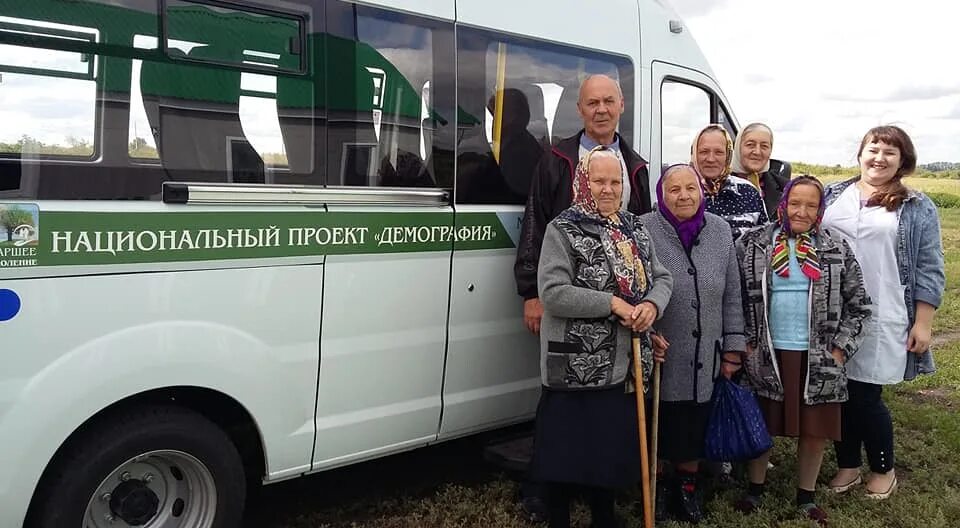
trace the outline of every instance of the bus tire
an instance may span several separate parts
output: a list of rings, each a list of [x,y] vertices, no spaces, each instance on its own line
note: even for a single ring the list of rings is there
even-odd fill
[[[92,528],[148,525],[154,528],[233,528],[241,525],[246,489],[245,472],[237,448],[223,430],[200,414],[183,408],[168,406],[149,406],[134,408],[99,420],[69,443],[45,476],[33,499],[29,526],[33,528],[61,528],[67,526],[82,526]]]

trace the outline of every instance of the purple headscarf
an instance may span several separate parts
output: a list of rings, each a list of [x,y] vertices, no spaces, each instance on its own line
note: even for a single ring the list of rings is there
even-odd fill
[[[668,167],[663,171],[656,188],[659,211],[675,229],[682,245],[686,251],[690,251],[693,244],[704,224],[705,209],[706,205],[703,190],[700,184],[702,177],[694,167],[688,164],[675,164]],[[695,174],[698,184],[697,188],[700,192],[700,202],[697,210],[691,218],[681,221],[667,208],[663,196],[663,184],[666,177],[672,172],[686,167]]]
[[[826,207],[825,198],[825,193],[823,185],[818,179],[808,175],[800,175],[786,183],[782,191],[781,198],[776,211],[777,216],[776,221],[781,225],[781,230],[785,232],[789,235],[793,235],[786,209],[790,192],[795,185],[799,184],[805,184],[814,186],[820,191],[820,202],[818,210],[817,219],[808,231],[811,233],[817,233],[824,215]]]

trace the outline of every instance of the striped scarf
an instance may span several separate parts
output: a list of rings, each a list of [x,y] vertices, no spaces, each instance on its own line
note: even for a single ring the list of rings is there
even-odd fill
[[[812,280],[817,280],[822,276],[818,257],[811,233],[807,231],[797,235],[795,249],[796,259],[803,273]],[[789,234],[786,230],[781,230],[776,238],[771,259],[771,266],[774,272],[783,277],[789,277],[790,259]]]
[[[789,261],[790,257],[789,238],[792,231],[787,212],[788,199],[792,188],[798,184],[812,185],[818,188],[820,192],[820,202],[817,217],[812,226],[807,231],[795,235],[796,240],[795,251],[797,261],[805,275],[812,280],[818,280],[821,276],[820,264],[814,243],[813,236],[819,229],[825,210],[823,187],[819,180],[809,175],[801,175],[788,182],[784,187],[782,196],[777,209],[777,221],[780,226],[780,232],[776,238],[771,259],[771,266],[775,273],[783,277],[789,277]]]

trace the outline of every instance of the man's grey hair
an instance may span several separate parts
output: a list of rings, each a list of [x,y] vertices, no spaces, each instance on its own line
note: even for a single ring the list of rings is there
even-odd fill
[[[578,101],[581,94],[582,95],[583,88],[586,82],[594,78],[602,78],[607,79],[614,83],[616,87],[619,97],[623,100],[623,92],[619,82],[615,79],[608,75],[604,74],[588,74],[582,81],[579,88],[578,97]]]

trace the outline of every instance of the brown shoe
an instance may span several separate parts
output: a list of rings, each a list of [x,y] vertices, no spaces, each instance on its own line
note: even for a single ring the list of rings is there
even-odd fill
[[[746,515],[756,512],[760,507],[762,499],[756,496],[746,494],[732,505],[734,509]]]
[[[823,527],[824,528],[828,526],[828,518],[826,512],[813,503],[810,503],[799,506],[800,513],[813,522],[819,527]]]

